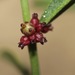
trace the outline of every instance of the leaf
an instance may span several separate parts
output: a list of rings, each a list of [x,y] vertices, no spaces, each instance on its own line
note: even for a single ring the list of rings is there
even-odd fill
[[[30,75],[28,70],[26,66],[25,68],[24,65],[22,65],[18,59],[15,57],[17,56],[15,56],[11,53],[5,50],[5,51],[2,52],[2,57],[10,62],[15,65],[20,72],[24,75]]]
[[[43,22],[47,22],[45,23],[51,22],[54,17],[58,14],[59,15],[58,13],[67,5],[71,3],[71,6],[75,1],[73,0],[51,0],[51,1],[47,9],[46,9],[41,17],[40,21]],[[68,5],[68,7],[69,7],[69,6]],[[62,12],[63,12],[63,11],[62,10]]]

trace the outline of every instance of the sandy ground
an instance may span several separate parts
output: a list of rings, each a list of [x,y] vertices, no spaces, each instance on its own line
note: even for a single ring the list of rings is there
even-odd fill
[[[75,75],[75,11],[72,11],[68,10],[59,17],[55,20],[54,20],[52,24],[53,24],[54,28],[53,32],[50,32],[45,35],[48,40],[48,42],[44,45],[42,45],[38,44],[38,51],[40,67],[41,75]],[[24,22],[23,21],[21,13],[20,1],[18,0],[0,0],[0,51],[2,51],[1,48],[6,48],[10,49],[10,52],[14,52],[15,55],[19,57],[18,58],[24,65],[25,63],[30,70],[30,68],[29,57],[27,47],[24,48],[24,50],[22,50],[17,47],[17,43],[18,43],[20,38],[22,35],[20,31],[20,23]],[[7,61],[4,61],[6,60],[0,58],[0,75],[22,75],[17,69],[16,67]],[[43,11],[39,7],[38,10],[35,8],[31,8],[31,13],[36,12],[40,13],[40,16]],[[31,4],[29,5],[33,7],[32,4]],[[31,0],[30,0],[30,4],[31,2],[32,3]]]

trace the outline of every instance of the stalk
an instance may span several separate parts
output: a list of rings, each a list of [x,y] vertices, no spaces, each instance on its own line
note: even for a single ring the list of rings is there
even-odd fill
[[[37,48],[36,44],[30,44],[28,47],[30,59],[31,67],[32,75],[40,75],[39,70],[38,56],[37,52]],[[22,10],[23,20],[24,22],[28,21],[29,23],[30,19],[30,13],[29,9],[28,0],[20,0],[21,2],[21,6]]]

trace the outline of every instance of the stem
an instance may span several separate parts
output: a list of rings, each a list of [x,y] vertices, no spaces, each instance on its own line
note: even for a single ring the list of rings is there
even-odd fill
[[[21,2],[22,13],[23,17],[23,21],[26,22],[24,21],[29,21],[30,19],[30,13],[28,4],[28,0],[20,0]]]
[[[39,70],[39,65],[38,60],[37,49],[36,44],[32,45],[34,44],[30,44],[28,47],[29,51],[31,64],[32,70],[32,75],[40,75]]]
[[[31,65],[32,75],[39,75],[39,66],[38,59],[37,48],[36,44],[30,44],[28,47],[29,52],[30,60]],[[26,21],[30,21],[30,15],[28,3],[28,0],[21,0],[21,4],[23,17],[24,23]]]

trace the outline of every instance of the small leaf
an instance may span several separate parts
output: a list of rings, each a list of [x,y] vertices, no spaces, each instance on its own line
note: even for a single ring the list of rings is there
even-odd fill
[[[47,23],[53,19],[58,13],[60,11],[68,4],[73,0],[52,0],[51,1],[48,8],[45,10],[40,20],[42,22],[46,22]],[[73,2],[74,2],[75,1],[73,1]]]

